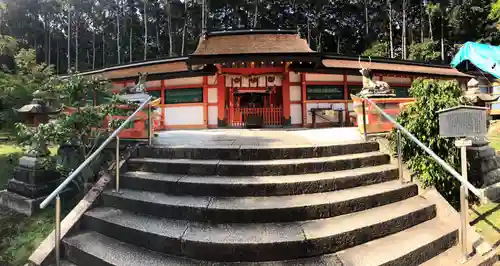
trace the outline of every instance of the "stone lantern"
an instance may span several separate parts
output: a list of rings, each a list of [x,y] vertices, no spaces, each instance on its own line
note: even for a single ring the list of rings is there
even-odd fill
[[[51,115],[59,114],[61,110],[55,108],[51,106],[51,102],[55,99],[49,97],[48,93],[37,91],[33,93],[34,97],[30,104],[25,105],[15,111],[21,115],[23,119],[25,124],[36,127],[42,123],[47,123],[49,120]]]
[[[60,183],[61,176],[55,168],[55,159],[51,157],[45,139],[43,130],[39,130],[39,125],[48,122],[51,115],[57,114],[61,111],[54,108],[49,105],[50,99],[44,98],[48,95],[38,91],[34,95],[32,102],[16,110],[20,114],[22,115],[27,124],[33,126],[36,130],[32,138],[32,145],[28,151],[20,158],[18,166],[15,167],[13,177],[8,182],[6,190],[0,191],[0,204],[16,211],[30,216],[37,211],[39,205]]]

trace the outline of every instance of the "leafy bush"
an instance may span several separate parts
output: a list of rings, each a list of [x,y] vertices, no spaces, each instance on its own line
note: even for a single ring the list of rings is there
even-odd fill
[[[429,40],[425,40],[424,42],[419,43],[415,42],[409,46],[409,59],[412,60],[425,61],[427,62],[436,60],[440,58],[440,54],[438,46],[438,42]]]
[[[53,73],[52,68],[44,64],[37,64],[36,61],[35,51],[31,49],[18,49],[16,40],[11,37],[5,36],[0,36],[0,56],[7,56],[15,59],[15,70],[4,69],[6,67],[0,64],[0,128],[7,130],[12,130],[15,123],[19,121],[19,116],[12,108],[18,108],[30,102],[35,91],[44,87],[51,86],[55,77]]]
[[[389,57],[390,55],[389,48],[390,50],[389,43],[385,41],[378,41],[374,43],[369,48],[364,51],[362,55],[364,56],[383,57]]]
[[[443,109],[453,107],[460,104],[462,92],[457,81],[443,81],[418,79],[414,81],[410,90],[410,95],[415,98],[415,102],[405,107],[400,114],[397,121],[418,139],[432,150],[455,169],[460,169],[460,156],[459,151],[454,144],[454,138],[443,138],[439,137],[439,124],[437,111]],[[402,142],[402,151],[403,161],[406,162],[410,170],[415,173],[425,186],[435,186],[438,191],[454,206],[458,206],[459,200],[459,189],[460,183],[436,162],[423,150],[407,138],[403,137]],[[397,130],[391,131],[391,146],[395,152],[396,146]]]

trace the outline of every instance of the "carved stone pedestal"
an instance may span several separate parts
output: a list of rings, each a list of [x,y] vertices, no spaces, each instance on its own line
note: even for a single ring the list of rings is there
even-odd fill
[[[39,204],[62,182],[60,174],[52,168],[52,158],[47,156],[41,157],[33,157],[26,155],[19,159],[19,164],[14,170],[14,174],[13,178],[9,180],[6,190],[0,191],[0,204],[16,211],[30,216],[39,209]]]
[[[473,141],[473,146],[467,148],[467,157],[469,165],[469,170],[468,177],[470,182],[475,185],[480,187],[486,197],[493,201],[500,202],[500,163],[497,159],[494,149],[489,146],[487,141],[483,139],[478,139]]]

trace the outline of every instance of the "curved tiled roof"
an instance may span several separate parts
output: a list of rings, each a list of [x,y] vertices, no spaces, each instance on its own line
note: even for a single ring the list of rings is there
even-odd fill
[[[201,55],[217,55],[240,54],[284,53],[313,53],[306,41],[299,36],[296,32],[290,31],[233,31],[231,32],[220,32],[208,34],[200,40],[199,44],[196,50],[193,54],[194,56]]]
[[[409,73],[424,74],[444,76],[461,77],[470,77],[472,76],[459,72],[459,71],[448,66],[422,65],[424,64],[412,64],[409,62],[402,62],[398,61],[393,63],[379,62],[371,62],[373,63],[362,62],[363,67],[368,67],[372,70]],[[360,69],[360,66],[358,60],[334,59],[325,59],[321,61],[325,67],[330,68],[353,69]]]

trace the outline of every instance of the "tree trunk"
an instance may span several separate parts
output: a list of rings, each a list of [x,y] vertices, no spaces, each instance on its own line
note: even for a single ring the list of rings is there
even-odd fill
[[[364,1],[365,13],[365,23],[366,37],[368,37],[369,33],[369,26],[368,9],[368,1],[370,0],[366,0]]]
[[[202,38],[205,33],[206,29],[206,10],[205,5],[206,5],[205,1],[207,0],[201,0],[202,2],[202,6],[201,4],[202,9],[201,14],[202,12],[202,19],[201,24],[202,22],[201,29]]]
[[[71,31],[71,10],[69,6],[68,9],[68,24],[67,43],[67,72],[69,73],[71,70]]]
[[[322,32],[320,31],[317,42],[317,44],[316,48],[317,52],[322,52]]]
[[[47,15],[45,14],[43,15],[44,33],[44,42],[43,46],[44,56],[44,62],[47,62],[48,60],[48,36]]]
[[[158,24],[157,24],[158,22],[157,21],[155,25],[156,33],[156,41],[157,53],[156,57],[160,57],[162,54],[162,49],[160,41],[160,32]]]
[[[87,48],[86,52],[87,62],[87,66],[90,65],[91,60],[90,57],[90,52]]]
[[[258,10],[259,0],[255,0],[255,6],[254,17],[252,29],[253,28],[255,29],[257,25],[258,15]]]
[[[56,38],[56,73],[59,74],[60,74],[60,64],[59,59],[60,61],[59,43],[59,39],[57,38]]]
[[[405,61],[407,58],[407,47],[406,43],[407,39],[407,34],[406,29],[407,31],[406,18],[406,0],[403,0],[403,5],[402,9],[403,13],[403,17],[402,34],[402,56]]]
[[[117,11],[116,17],[117,25],[117,58],[118,64],[121,64],[121,46],[120,41],[121,37],[120,24],[120,12],[119,14],[120,8],[120,0],[118,0],[117,3],[118,6]]]
[[[96,40],[95,25],[94,24],[94,29],[92,33],[92,67],[93,71],[95,69],[96,55],[96,48],[95,44]]]
[[[48,38],[48,57],[47,64],[50,65],[51,65],[51,47],[52,49],[51,44],[51,29],[49,25]]]
[[[171,4],[169,0],[166,1],[167,7],[167,23],[168,29],[169,47],[169,56],[172,57],[173,55],[174,47],[173,38],[172,19],[171,8]]]
[[[79,17],[78,13],[74,13],[76,14],[75,19],[75,71],[78,72],[79,62],[79,21]]]
[[[184,56],[185,54],[186,37],[186,33],[188,20],[188,1],[190,0],[185,0],[184,2],[185,6],[184,15],[184,22],[182,34],[182,40],[181,55]]]
[[[143,15],[144,25],[144,60],[148,59],[147,58],[148,39],[148,31],[147,14],[147,1],[149,0],[144,0],[144,11]]]
[[[133,30],[132,23],[130,23],[129,41],[129,62],[132,63],[133,61],[133,41],[132,43],[133,37]]]
[[[307,42],[309,46],[310,48],[311,46],[311,33],[310,24],[310,20],[311,19],[307,18]]]
[[[337,54],[340,54],[340,49],[341,45],[340,40],[340,34],[338,34],[337,37]]]
[[[433,35],[432,22],[432,16],[431,12],[427,12],[428,14],[429,31],[429,36],[431,41],[434,41]]]
[[[394,45],[393,34],[392,10],[392,5],[391,1],[393,0],[387,0],[388,7],[389,13],[389,28],[390,46],[390,57],[393,58],[394,58]]]
[[[420,39],[421,37],[420,41],[423,42],[424,42],[424,32],[425,28],[424,19],[424,13],[425,5],[424,7],[423,2],[421,2],[420,5]]]
[[[105,43],[106,45],[105,40],[105,34],[103,29],[102,42],[102,68],[105,68],[106,66],[106,58]]]
[[[443,64],[445,61],[445,55],[444,38],[444,19],[442,11],[441,12],[441,59]]]

